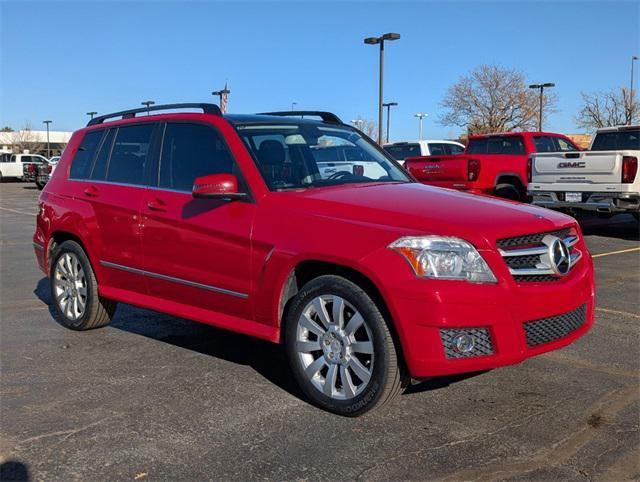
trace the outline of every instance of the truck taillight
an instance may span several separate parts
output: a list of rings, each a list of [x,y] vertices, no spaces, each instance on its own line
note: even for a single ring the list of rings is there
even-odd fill
[[[622,162],[622,183],[634,183],[638,168],[638,161],[636,157],[628,156],[624,156]]]
[[[31,172],[35,172],[35,165],[33,164],[29,164],[27,167],[28,172],[33,173]]]
[[[532,176],[533,160],[530,158],[528,158],[527,163],[527,180],[529,183],[532,182]]]
[[[467,164],[468,180],[471,181],[475,181],[478,179],[480,172],[480,162],[479,160],[469,159]]]
[[[364,176],[364,166],[360,165],[353,165],[353,174],[357,176]]]
[[[52,166],[50,163],[47,167],[48,173],[51,173],[52,171]]]

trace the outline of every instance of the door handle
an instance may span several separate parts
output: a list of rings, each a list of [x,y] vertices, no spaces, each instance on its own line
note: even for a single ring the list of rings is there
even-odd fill
[[[166,212],[167,210],[167,205],[161,200],[156,198],[156,199],[149,201],[147,204],[148,209],[154,211],[162,212]]]
[[[88,186],[83,190],[84,194],[88,197],[97,197],[99,194],[99,190],[94,186]]]

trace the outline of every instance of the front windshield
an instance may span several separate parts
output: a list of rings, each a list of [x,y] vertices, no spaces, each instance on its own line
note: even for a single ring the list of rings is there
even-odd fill
[[[292,189],[337,185],[351,183],[411,182],[406,173],[357,132],[347,127],[318,125],[309,123],[293,124],[245,124],[235,126],[244,142],[253,153],[263,177],[271,190]]]

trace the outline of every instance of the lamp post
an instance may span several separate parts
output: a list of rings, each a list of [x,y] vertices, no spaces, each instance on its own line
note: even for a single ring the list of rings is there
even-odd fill
[[[295,111],[295,107],[297,104],[297,102],[292,102],[291,105],[291,111]]]
[[[150,111],[149,110],[150,106],[155,104],[155,101],[147,100],[149,101],[145,101],[141,102],[141,105],[143,105],[147,107],[147,114],[150,115]]]
[[[351,123],[355,125],[356,127],[357,128],[361,130],[362,129],[362,125],[364,121],[363,119],[353,119],[352,118]]]
[[[533,84],[529,85],[529,88],[534,89],[539,89],[539,112],[538,131],[542,131],[543,106],[543,93],[545,88],[555,87],[555,83],[545,83],[541,84]]]
[[[379,44],[379,90],[378,113],[378,144],[382,144],[383,103],[383,92],[384,70],[384,41],[391,41],[400,39],[400,34],[396,33],[387,33],[379,37],[369,37],[364,39],[364,43],[368,45],[374,45]]]
[[[396,102],[389,102],[387,103],[383,103],[383,107],[387,107],[387,117],[386,136],[386,140],[387,144],[389,142],[390,120],[390,108],[394,106],[397,106],[399,104]]]
[[[85,113],[90,116],[90,120],[91,118],[92,120],[97,113],[96,111],[92,111]]]
[[[413,116],[416,117],[419,119],[419,140],[422,140],[422,135],[423,129],[422,131],[423,122],[423,118],[428,117],[428,114],[424,113],[417,113]]]
[[[631,61],[631,68],[630,87],[630,91],[629,98],[630,96],[629,113],[629,125],[631,125],[633,121],[634,99],[634,61],[638,60],[638,56],[632,56]]]
[[[47,158],[51,158],[50,144],[49,131],[49,124],[53,123],[52,122],[51,120],[46,120],[42,122],[45,124],[46,124],[47,136]]]

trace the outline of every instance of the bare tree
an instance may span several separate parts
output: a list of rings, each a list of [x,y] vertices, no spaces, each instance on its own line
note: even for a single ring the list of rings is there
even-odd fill
[[[6,132],[4,133],[10,132],[14,132],[13,128],[12,128],[9,126],[5,126],[0,129],[0,132]]]
[[[360,130],[366,134],[369,137],[373,139],[377,139],[378,133],[378,127],[376,122],[367,119],[363,119],[360,124]]]
[[[593,130],[599,128],[620,125],[635,124],[640,122],[640,106],[634,98],[632,105],[631,101],[629,89],[623,87],[619,89],[614,89],[607,92],[591,93],[582,93],[583,104],[575,119],[577,125],[587,130]]]
[[[440,120],[441,125],[467,128],[468,134],[534,129],[537,124],[539,105],[539,94],[528,87],[523,73],[517,70],[504,68],[494,65],[479,65],[467,76],[460,78],[457,83],[450,87],[440,105],[446,110]],[[543,118],[554,112],[557,99],[554,93],[546,93],[543,97]]]
[[[36,153],[43,150],[45,142],[41,139],[40,135],[33,131],[29,122],[23,128],[16,132],[12,133],[12,149],[14,153],[21,153],[28,150],[31,153]]]

